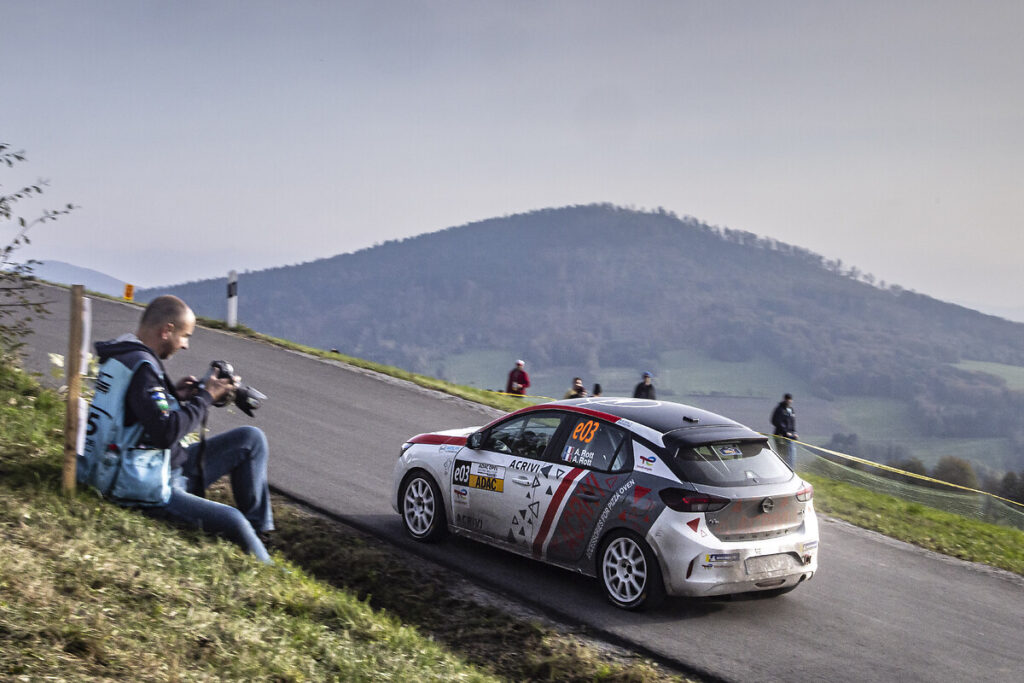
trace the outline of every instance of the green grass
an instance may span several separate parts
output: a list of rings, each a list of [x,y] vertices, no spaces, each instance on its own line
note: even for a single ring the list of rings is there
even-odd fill
[[[59,495],[63,412],[61,399],[22,374],[0,366],[0,679],[48,679],[343,681],[497,680],[643,681],[682,680],[639,658],[617,656],[567,633],[481,605],[447,589],[452,580],[346,528],[277,501],[279,531],[270,546],[278,565],[264,566],[229,543],[154,521],[139,513],[110,505],[86,490],[68,499]],[[220,486],[212,495],[228,500],[227,486]]]
[[[1024,575],[1024,531],[974,520],[917,503],[874,492],[846,483],[808,474],[802,474],[815,488],[814,495],[815,509],[820,513],[840,518],[859,526],[941,553],[967,560],[984,563]]]
[[[966,360],[956,364],[955,367],[973,372],[979,372],[999,377],[1005,380],[1009,389],[1016,391],[1024,391],[1024,367],[991,362]]]
[[[62,406],[53,393],[39,390],[21,375],[0,368],[0,558],[0,678],[23,676],[24,680],[106,678],[140,680],[203,679],[302,681],[307,680],[375,680],[382,675],[399,680],[489,680],[489,674],[469,665],[392,616],[377,612],[348,592],[334,590],[298,571],[284,574],[280,566],[264,566],[225,543],[175,531],[140,514],[109,505],[86,491],[68,500],[59,495]]]

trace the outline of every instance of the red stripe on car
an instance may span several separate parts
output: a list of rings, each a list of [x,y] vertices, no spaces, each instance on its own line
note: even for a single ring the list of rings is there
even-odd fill
[[[559,485],[546,511],[545,515],[534,542],[533,549],[534,556],[540,556],[542,549],[553,520],[561,504],[562,500],[574,481],[584,470],[580,468],[573,468],[570,472],[565,475]]]
[[[468,437],[462,436],[449,436],[434,434],[421,434],[409,439],[409,443],[433,445],[443,445],[448,444],[461,446],[465,446]]]

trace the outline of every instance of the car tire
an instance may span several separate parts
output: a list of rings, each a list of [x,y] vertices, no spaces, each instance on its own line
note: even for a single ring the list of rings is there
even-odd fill
[[[399,498],[403,526],[411,538],[425,542],[435,542],[445,537],[448,531],[443,499],[439,488],[431,476],[420,470],[412,472],[403,482]]]
[[[635,533],[621,530],[612,533],[603,543],[598,558],[598,576],[607,597],[612,604],[623,609],[638,611],[655,607],[663,601],[665,594],[663,578],[657,559],[648,544]]]

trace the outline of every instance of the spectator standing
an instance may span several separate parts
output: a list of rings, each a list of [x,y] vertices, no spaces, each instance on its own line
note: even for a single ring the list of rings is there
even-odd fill
[[[524,395],[526,390],[530,385],[529,377],[524,368],[525,364],[524,360],[517,360],[515,366],[509,373],[506,386],[506,393],[520,395]]]
[[[572,386],[563,397],[563,399],[583,398],[588,396],[584,386],[582,378],[579,377],[575,377]]]
[[[652,373],[648,371],[645,371],[642,376],[642,380],[636,386],[634,390],[633,398],[656,399],[656,395],[655,388],[652,382]]]
[[[793,395],[786,393],[782,401],[777,405],[772,414],[771,418],[777,449],[791,469],[795,469],[796,447],[794,440],[798,438],[795,423],[795,411],[793,407]]]
[[[598,397],[603,394],[603,390],[601,384],[595,383],[592,390],[591,395],[594,397]]]

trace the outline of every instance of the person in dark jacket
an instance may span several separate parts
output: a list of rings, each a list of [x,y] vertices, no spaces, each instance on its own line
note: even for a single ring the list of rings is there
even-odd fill
[[[267,474],[268,446],[263,432],[255,427],[240,427],[207,439],[201,452],[200,444],[182,445],[181,438],[202,428],[210,406],[223,402],[240,378],[207,377],[202,384],[193,376],[172,384],[161,363],[182,348],[187,350],[195,327],[195,315],[180,298],[163,295],[153,300],[144,311],[136,334],[127,334],[110,341],[96,343],[96,349],[101,365],[96,391],[111,389],[99,386],[104,377],[102,364],[113,359],[135,370],[123,380],[129,383],[124,400],[123,422],[126,428],[141,422],[142,432],[141,443],[154,449],[170,448],[171,494],[167,504],[144,508],[149,514],[225,536],[264,562],[271,560],[259,534],[274,530]],[[230,477],[231,488],[237,508],[203,498],[204,490],[226,474]]]
[[[652,373],[645,371],[642,376],[642,380],[636,386],[634,390],[633,398],[656,399],[656,395],[655,388],[652,382]]]
[[[515,366],[509,373],[506,386],[506,393],[520,395],[524,395],[526,390],[530,385],[529,377],[524,368],[525,364],[523,360],[517,360]]]
[[[771,421],[778,451],[791,468],[795,468],[796,448],[794,441],[798,438],[795,422],[795,411],[793,407],[793,395],[786,393],[782,401],[777,405],[772,414]]]
[[[578,377],[574,377],[572,387],[564,394],[563,399],[570,399],[588,397],[582,378]]]

